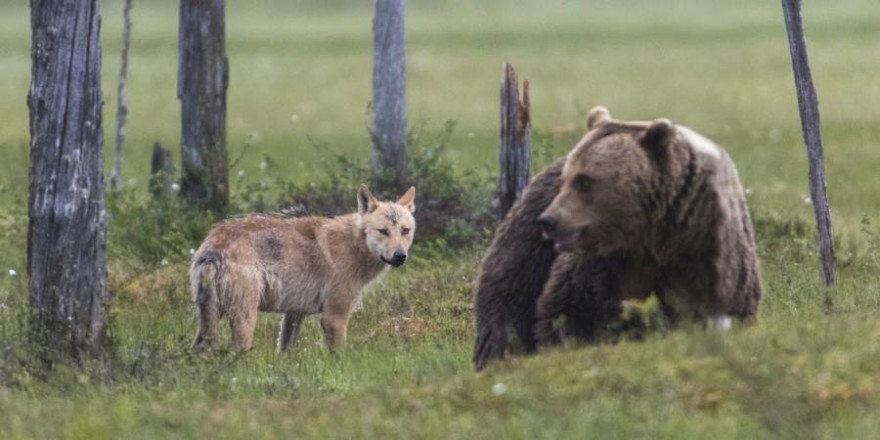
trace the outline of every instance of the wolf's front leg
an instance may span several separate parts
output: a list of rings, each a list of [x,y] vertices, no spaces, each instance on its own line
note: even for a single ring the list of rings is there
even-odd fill
[[[330,315],[326,314],[322,318],[322,326],[325,336],[326,343],[331,351],[333,351],[345,345],[347,335],[347,327],[349,316],[347,315]]]
[[[353,299],[349,289],[338,289],[329,296],[325,305],[322,317],[322,327],[324,331],[326,344],[332,352],[345,344],[347,331],[347,327],[351,312]]]

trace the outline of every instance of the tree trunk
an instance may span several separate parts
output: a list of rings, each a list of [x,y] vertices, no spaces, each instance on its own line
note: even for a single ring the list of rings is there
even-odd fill
[[[32,79],[28,96],[30,140],[28,255],[29,296],[35,333],[50,353],[71,356],[80,360],[100,354],[105,320],[105,284],[106,280],[101,76],[100,13],[97,0],[31,0],[32,49]]]
[[[518,87],[518,79],[512,66],[508,63],[504,63],[501,90],[501,117],[500,178],[498,190],[500,217],[504,217],[527,185],[530,171],[531,137],[529,87],[528,79],[524,80],[522,98],[520,98]]]
[[[182,134],[181,154],[182,170],[180,194],[194,205],[217,212],[224,211],[228,203],[229,194],[228,175],[228,161],[226,145],[226,94],[228,86],[228,64],[225,52],[224,0],[180,0],[178,96],[181,102]]]
[[[803,134],[809,157],[809,176],[810,192],[818,227],[820,254],[824,283],[829,286],[835,284],[835,261],[830,209],[828,204],[820,127],[820,117],[817,94],[813,82],[807,54],[807,49],[802,25],[800,0],[782,0],[787,30]]]
[[[381,187],[392,188],[397,191],[402,190],[407,176],[406,137],[406,76],[405,53],[405,18],[406,0],[376,0],[373,28],[374,39],[373,92],[372,109],[373,115],[371,160],[375,183]]]
[[[124,143],[124,129],[128,112],[125,96],[125,87],[127,76],[131,29],[130,13],[132,5],[132,0],[125,0],[123,15],[124,26],[123,39],[123,43],[121,51],[121,63],[120,72],[117,85],[117,123],[114,165],[110,175],[110,183],[111,189],[115,191],[119,189],[121,176],[122,160],[122,154]]]

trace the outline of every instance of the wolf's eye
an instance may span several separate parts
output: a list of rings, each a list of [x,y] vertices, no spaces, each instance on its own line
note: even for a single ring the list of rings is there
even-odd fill
[[[576,190],[582,193],[586,192],[591,188],[592,181],[589,177],[583,174],[578,174],[573,181],[573,185]]]
[[[403,228],[402,227],[401,234],[405,236],[409,234],[410,232],[410,228]]]
[[[389,233],[388,229],[379,229],[378,232],[383,235],[388,237]]]

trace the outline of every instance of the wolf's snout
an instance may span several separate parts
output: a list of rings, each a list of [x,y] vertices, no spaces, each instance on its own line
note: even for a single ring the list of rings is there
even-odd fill
[[[550,235],[556,231],[558,224],[558,219],[546,214],[539,217],[537,221],[538,225],[543,233],[546,235]]]
[[[394,252],[393,257],[391,262],[394,267],[398,267],[404,264],[407,258],[407,254],[405,251],[399,250]]]

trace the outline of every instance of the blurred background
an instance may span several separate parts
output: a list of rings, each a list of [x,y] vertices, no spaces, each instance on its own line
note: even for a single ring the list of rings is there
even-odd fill
[[[425,124],[426,130],[442,130],[447,119],[457,123],[446,145],[457,171],[497,172],[499,120],[499,88],[502,61],[512,62],[520,76],[530,78],[533,128],[551,155],[563,155],[583,132],[584,113],[596,104],[606,105],[619,119],[651,119],[664,116],[691,126],[720,142],[735,158],[753,206],[766,206],[809,218],[806,155],[802,142],[781,5],[775,1],[533,0],[409,0],[407,14],[408,124]],[[228,99],[228,138],[230,158],[242,157],[229,175],[259,173],[259,165],[268,155],[282,174],[299,183],[318,178],[315,164],[326,155],[343,153],[366,160],[370,148],[367,111],[371,93],[373,1],[331,0],[227,2],[227,49],[231,75]],[[830,199],[837,227],[843,234],[858,227],[862,213],[875,218],[880,214],[880,123],[880,9],[873,0],[807,1],[804,12],[807,41],[822,114]],[[180,106],[176,96],[178,1],[135,0],[127,93],[129,106],[123,184],[146,190],[152,144],[157,140],[179,156]],[[30,78],[29,6],[20,0],[0,3],[0,206],[23,205],[27,179],[28,126],[26,96]],[[122,1],[102,1],[103,84],[106,165],[109,171],[114,143],[116,90],[122,33]]]

